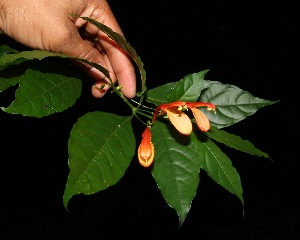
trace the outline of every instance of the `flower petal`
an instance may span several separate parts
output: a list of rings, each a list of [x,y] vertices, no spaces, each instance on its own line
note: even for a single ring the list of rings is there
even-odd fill
[[[149,167],[152,163],[154,158],[154,146],[152,142],[151,141],[152,135],[149,127],[146,127],[146,128],[142,135],[142,140],[140,146],[139,144],[138,153],[138,159],[140,164],[145,167]]]
[[[178,111],[178,107],[169,107],[169,108],[165,110],[169,119],[174,126],[181,134],[188,135],[192,132],[192,124],[190,118],[183,112],[179,110]]]
[[[190,108],[194,116],[198,127],[201,131],[205,132],[209,130],[210,128],[210,123],[208,119],[204,113],[197,108],[196,107],[192,107]]]

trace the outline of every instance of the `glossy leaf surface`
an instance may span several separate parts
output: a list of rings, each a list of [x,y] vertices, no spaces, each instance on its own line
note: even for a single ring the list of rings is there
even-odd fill
[[[123,177],[135,153],[136,149],[135,139],[131,123],[131,117],[126,117],[104,112],[90,112],[80,118],[74,125],[71,132],[68,144],[69,160],[69,166],[70,170],[64,195],[64,206],[67,208],[68,203],[72,196],[82,193],[86,195],[92,194],[107,188],[117,183]]]
[[[179,81],[165,84],[147,91],[147,101],[156,105],[164,103],[168,103],[180,100],[181,101],[190,101],[194,102],[197,101],[201,93],[201,91],[207,87],[207,82],[203,79],[208,70],[204,70],[197,73],[190,74],[185,77]]]
[[[202,93],[200,97],[199,101],[210,102],[216,105],[217,107],[216,113],[203,109],[203,111],[206,115],[210,121],[212,126],[215,126],[220,129],[234,124],[254,114],[260,108],[274,104],[279,101],[271,101],[262,99],[254,96],[250,93],[239,88],[233,85],[225,84],[218,82],[214,82],[209,84],[209,88],[206,88]]]
[[[152,174],[164,198],[170,207],[176,210],[179,217],[180,226],[182,225],[190,209],[192,201],[196,194],[197,188],[199,184],[199,180],[200,162],[197,158],[197,154],[192,145],[191,137],[182,135],[175,130],[170,128],[168,124],[160,122],[156,122],[152,128],[153,142],[156,153],[152,170]]]

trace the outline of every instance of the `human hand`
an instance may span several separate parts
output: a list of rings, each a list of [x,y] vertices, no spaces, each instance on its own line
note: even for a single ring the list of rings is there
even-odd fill
[[[110,76],[114,83],[117,81],[122,86],[121,90],[124,95],[129,98],[133,98],[136,93],[136,80],[135,71],[130,59],[106,34],[102,32],[96,27],[80,18],[71,17],[70,14],[88,17],[106,25],[119,34],[123,35],[122,31],[111,10],[106,0],[61,0],[57,1],[41,0],[0,0],[0,30],[20,43],[32,48],[51,51],[76,57],[100,64],[109,71]],[[95,80],[95,86],[99,87],[105,82],[103,74],[89,65],[77,63],[87,74]],[[109,87],[107,83],[102,91],[92,86],[92,94],[96,97],[102,97]]]

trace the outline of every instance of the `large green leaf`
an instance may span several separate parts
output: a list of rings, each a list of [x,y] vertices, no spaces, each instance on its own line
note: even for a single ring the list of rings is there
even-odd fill
[[[190,137],[181,135],[173,128],[168,128],[170,125],[159,121],[154,124],[151,130],[153,137],[153,142],[155,149],[155,157],[152,172],[152,174],[163,196],[169,206],[176,210],[179,217],[180,226],[182,225],[190,209],[192,200],[195,196],[199,182],[200,161],[197,157],[197,153],[192,146]]]
[[[233,85],[225,84],[218,82],[213,82],[209,84],[209,87],[204,90],[200,96],[199,101],[207,102],[211,102],[217,106],[216,112],[211,111],[207,111],[205,108],[201,108],[206,115],[210,121],[212,126],[215,126],[220,129],[221,128],[227,127],[236,123],[255,113],[259,109],[263,107],[271,105],[276,103],[279,101],[271,101],[262,99],[254,96],[248,92],[241,89]]]
[[[135,153],[136,147],[135,138],[131,124],[131,117],[118,116],[114,114],[102,112],[90,112],[80,118],[74,125],[71,132],[68,144],[69,156],[69,166],[70,170],[64,195],[64,205],[66,209],[71,196],[82,193],[86,195],[95,193],[107,188],[117,183],[125,173]]]
[[[237,136],[233,134],[230,134],[224,131],[212,126],[208,132],[206,132],[207,136],[212,139],[219,142],[224,144],[230,147],[243,152],[261,157],[269,158],[270,160],[270,156],[267,153],[263,152],[255,147],[251,142],[247,140],[243,140],[240,136]]]
[[[219,184],[228,191],[233,194],[237,196],[241,201],[244,206],[244,202],[243,198],[242,193],[243,192],[240,178],[238,173],[236,169],[232,165],[231,161],[225,153],[223,153],[221,149],[212,141],[210,139],[203,136],[198,136],[194,133],[192,133],[191,138],[193,143],[192,145],[197,153],[197,159],[199,159],[201,166],[214,181]]]
[[[2,110],[8,113],[16,114],[20,114],[24,116],[41,117],[47,116],[54,113],[63,111],[69,107],[73,106],[78,98],[81,94],[82,86],[81,80],[77,78],[66,76],[66,74],[60,73],[47,73],[37,70],[28,69],[19,81],[19,87],[16,92],[16,98],[9,107],[6,108],[2,107]]]
[[[164,103],[168,103],[180,100],[183,101],[189,101],[193,102],[197,101],[200,95],[202,90],[208,87],[206,82],[204,79],[205,74],[210,70],[205,70],[197,73],[189,74],[179,81],[165,84],[147,91],[147,96],[146,100],[151,103],[158,105]]]

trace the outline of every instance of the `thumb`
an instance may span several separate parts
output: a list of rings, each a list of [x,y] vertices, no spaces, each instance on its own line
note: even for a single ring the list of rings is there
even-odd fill
[[[66,40],[62,47],[63,47],[59,52],[76,58],[80,58],[100,65],[108,71],[111,79],[113,83],[117,80],[109,60],[105,52],[100,50],[96,46],[92,41],[86,40],[82,38],[76,28],[76,32],[72,34],[72,36],[67,38],[67,42]],[[85,74],[95,80],[95,86],[99,87],[105,84],[105,87],[100,91],[96,88],[92,87],[92,94],[96,97],[102,97],[105,93],[110,87],[110,83],[103,73],[97,69],[90,65],[81,61],[75,61],[76,66],[82,70]]]

